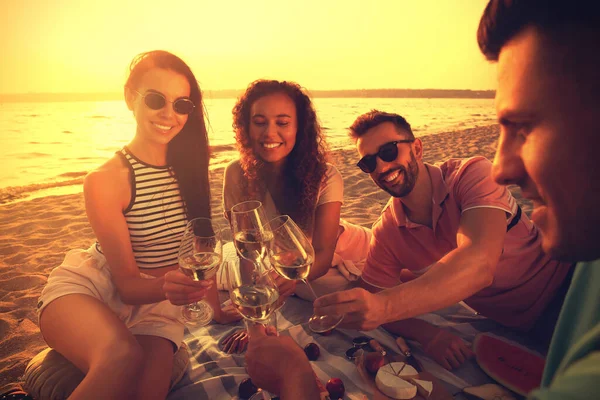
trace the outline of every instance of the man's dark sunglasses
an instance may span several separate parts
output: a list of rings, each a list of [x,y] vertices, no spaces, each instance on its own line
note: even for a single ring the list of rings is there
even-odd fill
[[[363,172],[367,173],[371,173],[376,170],[377,162],[376,158],[379,157],[382,161],[387,162],[391,162],[395,160],[398,156],[399,151],[397,145],[401,143],[412,143],[416,139],[404,139],[406,140],[401,140],[389,142],[381,146],[376,154],[372,155],[368,155],[362,158],[357,164],[357,165]]]
[[[153,110],[159,110],[165,107],[166,103],[169,102],[164,95],[158,92],[149,91],[144,94],[132,89],[132,90],[138,94],[143,98],[145,103],[147,107]],[[174,111],[179,114],[184,115],[191,114],[194,110],[195,106],[193,102],[188,98],[182,97],[184,98],[179,98],[172,102]]]

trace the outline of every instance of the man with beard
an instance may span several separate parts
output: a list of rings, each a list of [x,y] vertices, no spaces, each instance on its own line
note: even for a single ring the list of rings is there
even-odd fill
[[[506,326],[526,332],[542,343],[548,344],[571,278],[572,264],[553,261],[543,253],[538,230],[521,210],[508,190],[491,179],[491,164],[486,158],[451,159],[437,166],[423,162],[424,149],[421,141],[414,137],[409,123],[399,115],[374,110],[358,117],[350,128],[350,136],[355,140],[360,158],[358,165],[379,187],[393,196],[373,228],[373,236],[362,277],[362,287],[321,297],[314,304],[316,314],[345,314],[341,326],[369,330],[382,325],[389,331],[420,342],[426,352],[447,369],[457,367],[473,354],[459,337],[413,317],[444,308],[463,300],[476,311]]]

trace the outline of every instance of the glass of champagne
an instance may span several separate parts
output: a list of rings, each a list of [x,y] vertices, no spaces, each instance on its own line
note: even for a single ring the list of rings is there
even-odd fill
[[[272,238],[272,234],[268,228],[268,220],[261,202],[256,200],[252,200],[239,203],[232,207],[230,216],[232,228],[234,235],[234,244],[238,253],[241,258],[240,263],[253,263],[255,267],[261,274],[273,270],[265,263],[269,243]],[[281,296],[276,305],[276,310],[283,306],[285,299]]]
[[[255,264],[257,271],[266,272],[263,262],[267,252],[267,248],[272,236],[271,232],[265,228],[266,223],[268,222],[261,202],[253,200],[240,203],[233,206],[231,210],[231,221],[234,237],[234,244],[239,256],[243,259]]]
[[[181,271],[195,281],[208,280],[213,278],[222,262],[222,248],[223,246],[220,227],[208,218],[196,218],[189,221],[187,224],[180,244],[178,258]],[[188,325],[204,326],[210,323],[214,315],[214,311],[208,302],[204,300],[197,302],[186,305],[182,309],[182,316]]]
[[[229,292],[231,301],[238,311],[247,321],[265,324],[272,314],[276,309],[279,293],[276,285],[267,271],[262,271],[258,264],[252,263],[239,263],[229,262],[226,270]]]
[[[315,257],[314,250],[309,240],[302,231],[290,217],[286,215],[282,215],[271,220],[268,225],[273,237],[269,244],[270,244],[268,253],[270,262],[274,269],[282,276],[287,279],[294,280],[299,280],[305,283],[309,288],[316,300],[316,294],[307,280],[312,265]],[[330,330],[334,328],[342,321],[343,317],[338,315],[326,315],[322,316],[314,315],[309,320],[309,327],[313,332],[322,333]]]

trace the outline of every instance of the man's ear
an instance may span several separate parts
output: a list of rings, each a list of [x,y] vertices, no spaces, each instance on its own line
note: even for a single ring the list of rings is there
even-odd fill
[[[423,156],[423,147],[422,142],[419,138],[415,138],[415,141],[413,142],[415,158],[420,161],[422,160]]]
[[[135,100],[137,93],[125,86],[124,91],[124,96],[127,106],[130,111],[133,111],[134,107]]]

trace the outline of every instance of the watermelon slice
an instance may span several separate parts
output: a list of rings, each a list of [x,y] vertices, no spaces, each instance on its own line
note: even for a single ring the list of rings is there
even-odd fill
[[[545,359],[525,348],[519,345],[510,343],[497,337],[486,334],[479,334],[475,339],[473,346],[477,362],[482,369],[492,378],[502,385],[519,394],[525,396],[532,390],[540,386],[543,371],[545,363]]]

